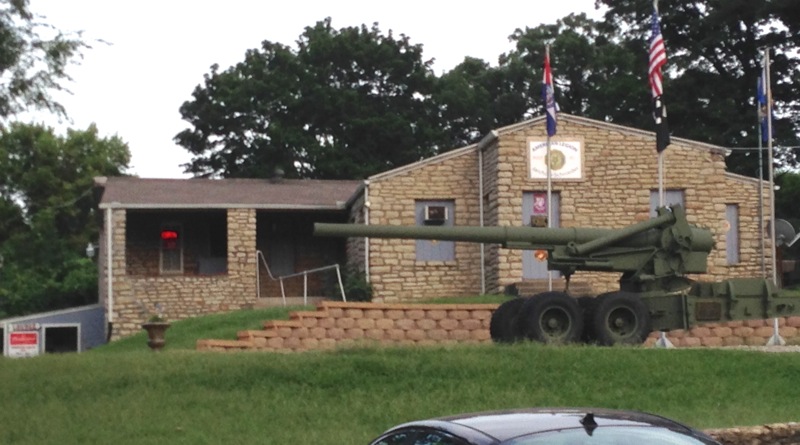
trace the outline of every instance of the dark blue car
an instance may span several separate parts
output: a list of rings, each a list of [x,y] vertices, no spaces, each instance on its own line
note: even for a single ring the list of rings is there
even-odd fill
[[[644,412],[586,408],[535,408],[516,410],[475,413],[409,422],[392,428],[373,441],[371,445],[558,445],[721,445],[703,432],[666,418]]]

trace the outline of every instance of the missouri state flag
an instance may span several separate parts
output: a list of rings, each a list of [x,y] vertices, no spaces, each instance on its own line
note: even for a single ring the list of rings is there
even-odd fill
[[[556,134],[557,118],[557,105],[555,101],[553,80],[549,57],[549,50],[547,50],[545,55],[543,84],[542,95],[544,102],[546,117],[546,128],[548,136],[552,136]]]

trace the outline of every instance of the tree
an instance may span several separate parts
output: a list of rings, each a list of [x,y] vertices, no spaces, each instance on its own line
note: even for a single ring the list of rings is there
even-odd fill
[[[534,110],[542,110],[541,87],[542,64],[546,45],[551,45],[550,55],[555,78],[557,99],[560,110],[568,113],[645,129],[652,121],[641,104],[646,103],[650,93],[646,87],[646,57],[639,57],[637,44],[616,33],[607,25],[587,18],[585,14],[573,15],[560,19],[553,25],[541,25],[535,28],[517,29],[511,37],[516,43],[516,48],[506,59],[511,60],[518,59],[525,63],[528,77],[534,79],[528,92],[527,105]]]
[[[224,71],[215,66],[205,77],[204,85],[195,88],[192,101],[186,101],[180,109],[182,117],[194,127],[177,134],[175,141],[195,155],[185,170],[199,176],[248,177],[269,177],[275,168],[282,168],[289,177],[316,178],[361,178],[435,154],[445,139],[438,123],[437,109],[431,98],[435,83],[429,62],[422,61],[422,46],[411,44],[406,36],[395,39],[391,33],[383,35],[377,25],[334,29],[329,18],[305,29],[299,39],[297,52],[281,44],[264,41],[260,49],[247,50],[244,61]]]
[[[501,56],[501,64],[497,67],[490,67],[488,63],[476,58],[466,57],[462,63],[440,77],[431,100],[437,104],[443,131],[446,137],[445,149],[460,147],[476,142],[493,129],[518,122],[528,115],[531,108],[528,99],[531,83],[531,74],[527,65],[515,57]]]
[[[723,2],[707,0],[672,0],[663,3],[659,11],[669,60],[665,74],[665,98],[669,113],[669,124],[675,135],[728,147],[755,147],[758,143],[754,97],[757,78],[761,75],[762,47],[770,47],[772,51],[771,71],[772,89],[778,119],[774,123],[777,146],[797,146],[800,141],[800,61],[796,56],[800,40],[800,20],[794,0],[732,0]],[[642,43],[639,53],[646,54],[652,8],[650,3],[631,0],[597,0],[608,7],[605,20],[614,26],[615,32]],[[727,159],[729,170],[757,177],[756,155],[737,151]],[[787,166],[796,167],[795,152],[780,149],[777,157]]]
[[[84,254],[87,241],[97,239],[98,221],[92,189],[94,176],[120,175],[127,169],[130,158],[128,146],[116,137],[100,139],[93,125],[85,131],[69,131],[66,137],[56,136],[52,130],[36,125],[13,124],[0,134],[0,214],[7,216],[0,225],[0,253],[5,258],[0,273],[0,315],[15,315],[97,302],[97,266]]]
[[[5,126],[14,115],[29,109],[45,109],[62,116],[66,115],[64,108],[50,96],[50,91],[65,90],[61,82],[71,80],[65,69],[74,58],[81,55],[81,50],[89,47],[79,38],[66,35],[45,24],[36,21],[37,17],[28,10],[28,0],[1,0],[0,5],[0,125]],[[41,33],[49,34],[53,37],[42,37]]]

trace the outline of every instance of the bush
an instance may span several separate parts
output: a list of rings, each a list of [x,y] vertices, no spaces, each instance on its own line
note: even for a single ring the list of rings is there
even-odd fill
[[[364,272],[351,267],[349,267],[346,271],[343,284],[348,301],[370,302],[372,299],[372,286],[366,279]]]

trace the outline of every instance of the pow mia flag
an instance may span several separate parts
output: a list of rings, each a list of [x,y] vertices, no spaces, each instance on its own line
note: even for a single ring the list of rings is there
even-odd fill
[[[653,115],[656,127],[656,148],[658,153],[659,153],[666,149],[670,142],[670,136],[667,121],[667,114],[666,107],[662,100],[662,96],[660,95],[653,99],[654,110]]]

